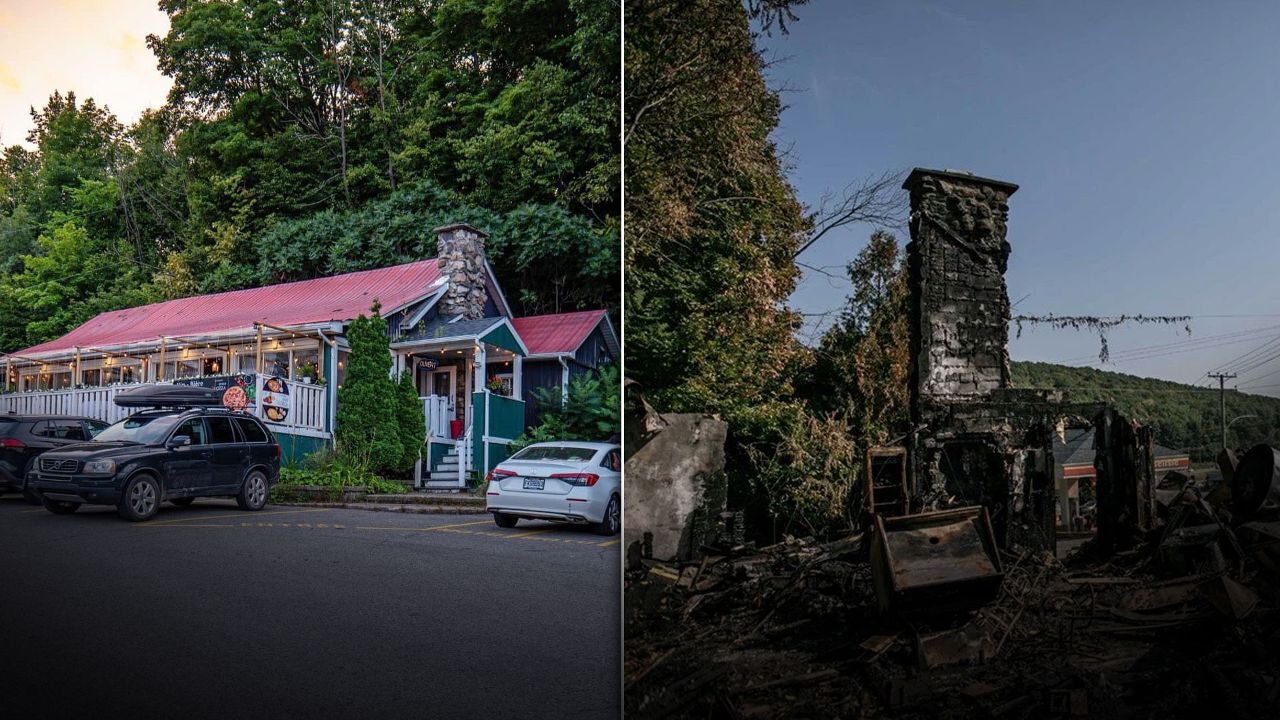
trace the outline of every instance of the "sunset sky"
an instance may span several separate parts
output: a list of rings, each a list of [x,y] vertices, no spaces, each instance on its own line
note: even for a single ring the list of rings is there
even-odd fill
[[[93,97],[99,104],[105,104],[126,124],[136,120],[143,110],[162,105],[171,82],[157,70],[155,58],[145,44],[147,33],[164,34],[169,20],[153,0],[0,0],[0,146],[24,143],[31,126],[30,107],[42,107],[53,90],[74,90],[79,98]]]

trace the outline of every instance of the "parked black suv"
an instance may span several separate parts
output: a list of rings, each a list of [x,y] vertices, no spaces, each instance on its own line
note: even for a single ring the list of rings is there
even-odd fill
[[[0,492],[10,491],[22,493],[31,502],[39,504],[40,499],[27,485],[27,473],[33,466],[37,457],[49,450],[58,449],[90,440],[107,427],[107,423],[85,417],[50,415],[27,415],[9,414],[0,416]]]
[[[280,447],[266,426],[255,417],[219,408],[179,408],[141,411],[107,428],[91,441],[43,454],[33,469],[29,484],[39,493],[46,509],[55,514],[74,513],[82,503],[116,505],[121,516],[134,522],[152,518],[163,500],[185,506],[198,497],[235,497],[241,509],[257,511],[265,505],[268,491],[279,479]]]

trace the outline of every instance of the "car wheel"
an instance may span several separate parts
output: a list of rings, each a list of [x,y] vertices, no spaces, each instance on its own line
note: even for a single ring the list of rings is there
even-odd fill
[[[597,534],[608,536],[616,535],[620,531],[621,519],[621,512],[619,500],[617,496],[612,496],[605,512],[604,517],[601,522],[595,525],[595,530]]]
[[[241,510],[257,511],[262,509],[266,504],[268,489],[265,474],[255,470],[246,477],[240,493],[236,497],[237,504]]]
[[[66,501],[58,501],[42,498],[42,503],[47,511],[57,515],[71,514],[77,511],[81,503]]]
[[[159,483],[149,475],[138,475],[131,481],[127,485],[117,508],[121,517],[133,522],[147,521],[157,513],[161,500],[161,493]]]
[[[502,528],[515,528],[519,520],[516,516],[503,513],[494,513],[493,515],[495,523]]]
[[[195,498],[189,497],[184,497],[182,498],[175,498],[170,500],[173,505],[180,507],[188,507],[194,502]]]

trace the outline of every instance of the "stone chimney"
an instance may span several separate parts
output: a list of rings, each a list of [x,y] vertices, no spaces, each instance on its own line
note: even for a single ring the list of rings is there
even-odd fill
[[[466,223],[456,223],[436,228],[433,232],[438,236],[438,263],[442,276],[447,278],[447,289],[439,305],[440,316],[461,316],[465,319],[478,319],[484,317],[484,308],[487,296],[487,274],[485,268],[485,242],[488,234]]]
[[[979,177],[962,171],[913,169],[903,186],[910,194],[910,231],[912,240],[907,247],[910,295],[911,402],[913,419],[920,422],[920,404],[990,400],[993,391],[1009,387],[1009,366],[1007,348],[1010,308],[1004,276],[1011,247],[1006,240],[1007,200],[1018,189],[1015,184]]]

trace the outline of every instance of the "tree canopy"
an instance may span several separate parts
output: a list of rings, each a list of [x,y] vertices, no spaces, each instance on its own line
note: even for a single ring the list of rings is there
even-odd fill
[[[492,262],[519,315],[602,307],[619,311],[619,19],[616,6],[591,0],[444,0],[427,4],[400,0],[162,0],[171,23],[167,34],[147,38],[160,69],[174,80],[168,101],[126,128],[105,105],[53,87],[46,106],[32,111],[31,147],[13,146],[0,151],[0,350],[10,351],[60,335],[97,312],[152,301],[369,268],[435,256],[434,225],[463,219],[490,231]]]
[[[627,4],[627,96],[624,136],[627,182],[626,300],[628,373],[660,409],[724,413],[732,419],[770,413],[772,405],[789,397],[793,377],[806,355],[793,336],[800,317],[783,305],[799,276],[793,258],[808,225],[803,210],[785,176],[776,147],[769,136],[778,123],[781,101],[766,84],[747,9],[742,4],[715,0],[630,0]]]

